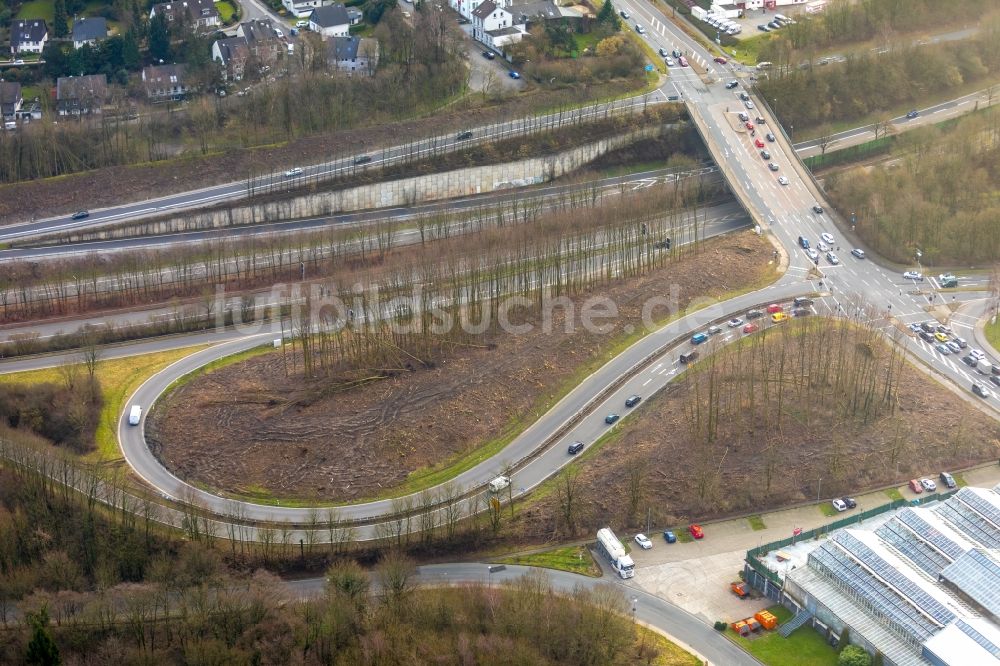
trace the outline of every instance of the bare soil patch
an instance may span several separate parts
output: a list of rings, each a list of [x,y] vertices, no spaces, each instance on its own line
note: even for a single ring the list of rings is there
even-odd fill
[[[748,231],[709,241],[698,252],[684,255],[659,270],[638,279],[622,280],[601,291],[617,303],[620,315],[610,334],[589,333],[580,327],[568,334],[558,320],[547,335],[537,326],[529,335],[495,335],[491,348],[459,349],[431,368],[400,374],[313,402],[315,388],[300,377],[286,377],[282,354],[269,354],[205,374],[180,387],[152,412],[147,427],[154,452],[170,470],[187,480],[239,495],[333,501],[349,501],[377,496],[406,481],[413,471],[439,468],[511,430],[523,427],[543,405],[561,393],[581,367],[598,363],[623,335],[623,328],[640,324],[642,303],[651,296],[669,293],[672,285],[678,285],[682,307],[696,297],[719,295],[770,276],[771,245]],[[298,396],[310,396],[294,407],[283,407]]]

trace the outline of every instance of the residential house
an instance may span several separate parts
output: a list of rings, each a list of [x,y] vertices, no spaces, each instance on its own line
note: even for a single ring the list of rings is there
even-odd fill
[[[188,23],[193,30],[210,29],[221,24],[220,15],[212,0],[178,0],[173,2],[154,4],[150,12],[150,20],[157,15],[164,15],[169,23]]]
[[[149,66],[143,68],[141,76],[148,98],[153,102],[176,100],[180,99],[191,90],[186,80],[185,73],[186,68],[184,64],[171,64],[167,65]]]
[[[46,22],[42,19],[20,19],[11,21],[10,30],[11,53],[14,57],[24,53],[41,53],[48,39],[48,31]]]
[[[56,106],[59,116],[96,114],[101,113],[105,101],[108,95],[108,86],[106,76],[102,74],[74,77],[61,77],[57,79],[56,92]]]
[[[543,21],[557,19],[582,19],[585,14],[575,7],[561,7],[555,0],[502,0],[506,9],[511,13],[516,24],[522,25],[537,21]]]
[[[257,19],[241,23],[237,30],[237,36],[245,38],[250,56],[260,67],[273,65],[277,61],[278,55],[284,48],[282,40],[278,37],[275,29],[270,19]]]
[[[221,64],[222,76],[223,80],[239,81],[243,78],[250,53],[245,37],[236,36],[231,38],[222,39],[215,42],[212,48],[212,59]]]
[[[347,37],[333,37],[327,43],[327,60],[330,66],[339,72],[355,75],[368,76],[374,73],[378,63],[379,53],[379,45],[376,39],[353,36]]]
[[[94,17],[92,18],[79,18],[74,20],[72,36],[74,49],[78,49],[87,44],[93,45],[102,40],[106,39],[108,35],[106,19],[103,17]]]
[[[21,84],[14,82],[8,82],[0,80],[0,115],[4,121],[12,121],[17,117],[23,103]]]
[[[355,7],[347,7],[346,9],[348,16],[349,20],[349,24],[352,26],[360,24],[363,18],[363,12]]]
[[[475,40],[480,42],[492,49],[500,51],[508,44],[519,42],[524,34],[523,26],[515,26],[512,14],[504,8],[497,5],[491,0],[484,0],[472,13],[473,36]]]
[[[343,3],[325,6],[315,9],[309,19],[309,28],[323,37],[336,37],[341,36],[345,37],[349,35],[350,19]]]
[[[314,10],[328,3],[324,0],[282,0],[282,4],[291,14],[297,18],[308,17]]]

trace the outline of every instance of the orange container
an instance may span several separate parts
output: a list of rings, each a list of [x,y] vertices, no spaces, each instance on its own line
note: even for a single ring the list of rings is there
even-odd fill
[[[765,610],[763,610],[755,614],[754,618],[767,630],[773,630],[777,625],[777,618],[771,613]]]

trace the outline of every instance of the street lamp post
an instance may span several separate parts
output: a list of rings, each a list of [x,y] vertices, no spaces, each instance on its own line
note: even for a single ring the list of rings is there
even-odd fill
[[[819,477],[818,481],[817,494],[817,503],[819,503],[820,502],[821,490],[822,477]]]

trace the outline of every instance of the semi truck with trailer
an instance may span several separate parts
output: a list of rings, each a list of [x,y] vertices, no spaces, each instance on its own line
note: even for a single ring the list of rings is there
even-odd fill
[[[623,545],[610,528],[607,527],[599,529],[597,535],[598,546],[600,550],[608,560],[614,569],[622,579],[627,579],[633,577],[635,565],[631,557],[627,554]]]

